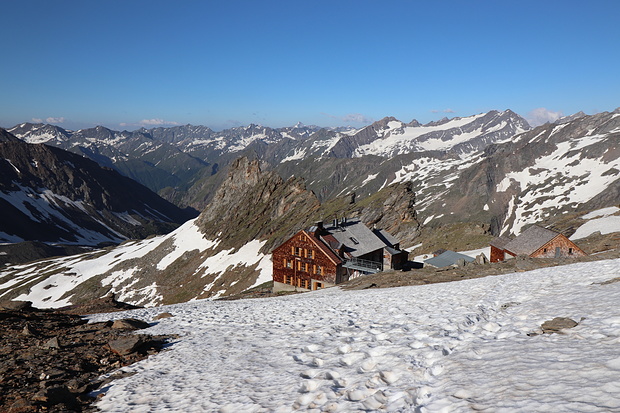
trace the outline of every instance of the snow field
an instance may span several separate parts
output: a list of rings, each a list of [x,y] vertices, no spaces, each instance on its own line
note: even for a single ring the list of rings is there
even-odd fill
[[[104,412],[156,411],[285,412],[296,410],[340,412],[369,411],[408,411],[431,412],[466,411],[611,411],[620,409],[620,388],[617,378],[620,368],[620,307],[620,282],[605,283],[620,275],[620,260],[571,265],[444,284],[346,292],[336,288],[286,297],[225,302],[198,301],[170,306],[91,316],[92,321],[131,316],[149,320],[166,310],[175,316],[157,322],[145,332],[152,334],[180,334],[180,338],[166,351],[122,370],[137,374],[113,382],[97,405]],[[569,317],[581,323],[563,334],[538,335],[542,323],[555,317]]]
[[[614,214],[620,213],[620,208],[614,207],[608,207],[593,211],[583,216],[582,219],[587,220],[584,224],[580,226],[570,238],[572,240],[584,238],[596,232],[600,232],[602,234],[607,234],[615,232],[620,232],[620,216]]]

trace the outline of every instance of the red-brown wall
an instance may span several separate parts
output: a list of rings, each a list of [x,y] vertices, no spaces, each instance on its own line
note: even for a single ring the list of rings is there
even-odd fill
[[[273,275],[273,281],[291,285],[298,287],[312,289],[311,280],[324,282],[332,285],[337,283],[337,265],[310,239],[313,235],[305,231],[301,231],[272,251]],[[316,270],[319,265],[322,269],[322,274],[318,274]],[[286,266],[286,262],[292,263],[291,269]],[[299,255],[294,254],[296,247]],[[304,263],[306,267],[304,271]]]
[[[504,250],[491,245],[490,254],[490,263],[494,263],[506,260],[505,259],[505,254]]]

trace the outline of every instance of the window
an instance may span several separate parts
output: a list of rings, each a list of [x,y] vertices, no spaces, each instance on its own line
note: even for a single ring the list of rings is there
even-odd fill
[[[285,260],[285,267],[291,269],[293,268],[293,262],[285,259],[284,262]]]
[[[568,253],[570,255],[574,254],[573,253],[573,248],[569,248]]]
[[[315,268],[315,274],[322,275],[323,275],[323,268],[319,265],[318,264]]]
[[[323,283],[319,282],[316,282],[314,286],[315,286],[315,290],[317,290],[323,288]]]
[[[306,257],[310,259],[314,259],[314,254],[313,250],[307,250],[306,253]]]
[[[306,263],[301,263],[301,267],[300,270],[304,272],[307,272],[308,266],[308,264]]]
[[[294,247],[293,255],[294,254],[296,256],[301,256],[301,253],[302,249],[298,247]]]

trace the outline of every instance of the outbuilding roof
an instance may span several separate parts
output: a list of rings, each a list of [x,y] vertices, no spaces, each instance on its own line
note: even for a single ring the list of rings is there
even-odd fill
[[[506,245],[512,241],[510,238],[501,236],[500,237],[494,238],[490,243],[490,245],[499,249],[504,249]]]
[[[456,265],[459,260],[462,259],[466,262],[472,262],[476,260],[469,256],[452,251],[446,251],[441,254],[435,257],[425,260],[424,263],[432,266],[438,268],[442,268],[454,265]]]
[[[515,255],[530,255],[552,240],[560,234],[556,232],[536,225],[532,225],[515,238],[505,245],[503,249]]]

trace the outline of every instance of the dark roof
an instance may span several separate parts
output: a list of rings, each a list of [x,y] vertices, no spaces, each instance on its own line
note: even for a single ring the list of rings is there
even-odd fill
[[[425,260],[424,263],[433,266],[437,268],[442,268],[450,266],[455,265],[459,259],[463,259],[466,262],[472,262],[476,260],[469,256],[452,251],[446,251],[441,254],[435,257]]]
[[[385,244],[392,247],[398,244],[399,242],[395,237],[386,231],[382,229],[373,229],[373,233],[379,237]]]
[[[318,248],[336,264],[342,263],[342,259],[335,254],[326,244],[319,239],[315,237],[314,233],[312,232],[306,232],[304,231],[307,236],[314,241]]]
[[[515,238],[505,245],[503,249],[515,255],[530,255],[552,240],[560,234],[556,232],[536,225],[532,225]]]
[[[397,255],[402,253],[403,252],[402,250],[398,250],[388,246],[386,246],[385,249],[390,255]]]
[[[338,241],[347,247],[347,252],[353,257],[359,257],[380,249],[386,247],[386,243],[360,221],[358,220],[347,220],[349,221],[339,223],[336,227],[332,226],[325,229]]]

